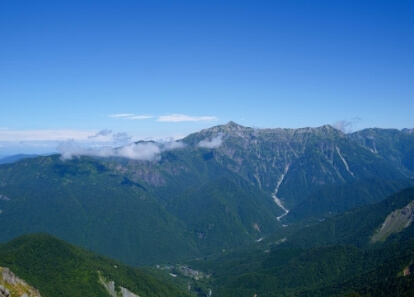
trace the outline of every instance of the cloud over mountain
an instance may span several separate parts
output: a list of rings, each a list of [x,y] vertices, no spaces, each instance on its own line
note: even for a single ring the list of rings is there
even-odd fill
[[[345,120],[338,121],[333,124],[333,127],[345,133],[349,133],[353,132],[355,125],[362,119],[358,117],[355,117],[350,120],[351,121]]]
[[[223,141],[224,134],[220,133],[220,134],[210,139],[206,139],[201,141],[198,143],[198,147],[205,148],[216,148],[220,147]]]
[[[60,144],[56,149],[61,155],[61,160],[69,160],[75,157],[85,156],[98,157],[120,157],[134,160],[149,161],[156,161],[160,159],[162,152],[182,148],[185,146],[183,143],[170,140],[158,143],[156,142],[142,142],[132,143],[118,147],[105,146],[87,147],[83,146],[74,141],[68,141]]]

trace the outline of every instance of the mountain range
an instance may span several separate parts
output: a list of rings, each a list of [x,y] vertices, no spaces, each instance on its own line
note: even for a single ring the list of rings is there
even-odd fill
[[[317,286],[318,279],[309,279],[309,283],[300,286],[291,279],[274,283],[274,277],[290,269],[292,262],[300,268],[306,259],[325,259],[326,255],[338,255],[342,260],[339,270],[346,271],[346,280],[351,281],[351,263],[366,256],[384,264],[371,247],[393,246],[389,242],[396,239],[391,227],[374,236],[374,232],[393,211],[400,223],[390,223],[407,233],[405,226],[410,224],[401,213],[414,197],[404,192],[404,203],[390,203],[399,199],[389,196],[414,185],[414,130],[370,129],[346,134],[328,125],[316,128],[286,129],[256,129],[229,122],[190,135],[174,143],[137,142],[127,149],[156,149],[157,154],[144,158],[128,158],[119,153],[108,157],[91,152],[62,151],[60,155],[38,156],[0,165],[0,242],[7,242],[21,235],[40,232],[50,234],[78,246],[134,266],[187,262],[206,270],[214,268],[215,292],[220,292],[220,296],[252,296],[259,291],[261,296],[281,289],[285,295],[267,295],[272,296],[287,296],[320,290],[332,290],[339,280],[333,277]],[[411,240],[400,238],[388,252],[394,259],[398,244],[411,250]],[[358,273],[368,274],[378,268],[370,262],[374,270],[361,268]],[[377,239],[377,243],[369,243],[372,236]],[[206,259],[206,263],[193,260],[197,258]],[[207,287],[198,293],[208,294]],[[307,270],[296,271],[297,276]]]

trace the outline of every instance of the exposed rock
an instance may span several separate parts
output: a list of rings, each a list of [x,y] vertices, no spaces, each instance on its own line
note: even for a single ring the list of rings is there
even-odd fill
[[[397,233],[401,231],[412,224],[414,217],[414,200],[408,204],[408,205],[401,209],[396,210],[389,215],[387,217],[382,225],[376,233],[372,236],[371,240],[372,242],[385,241],[390,234]]]
[[[100,283],[101,283],[112,297],[138,297],[140,296],[133,293],[127,289],[121,286],[117,286],[114,281],[105,279],[101,272],[98,271]]]
[[[16,296],[25,297],[41,297],[41,296],[38,290],[32,287],[18,277],[12,272],[11,272],[9,268],[4,268],[0,267],[0,271],[1,275],[0,280],[0,297],[12,297]]]
[[[128,289],[121,287],[121,291],[122,297],[139,297],[139,296],[129,291]]]
[[[3,268],[2,275],[4,281],[9,283],[13,285],[16,284],[17,280],[15,275],[7,268]]]
[[[3,296],[5,297],[9,297],[10,295],[10,294],[9,290],[5,288],[1,285],[0,286],[0,296],[3,297]]]

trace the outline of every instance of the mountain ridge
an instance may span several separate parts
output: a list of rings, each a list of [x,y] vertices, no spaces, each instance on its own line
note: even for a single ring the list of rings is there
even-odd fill
[[[6,232],[0,232],[0,241],[7,241],[19,235],[34,232],[47,232],[78,245],[135,265],[154,264],[171,260],[179,261],[248,245],[299,220],[319,219],[328,212],[341,213],[353,207],[380,200],[412,183],[406,176],[410,169],[404,166],[414,160],[409,153],[414,148],[413,135],[405,133],[403,137],[387,131],[377,130],[378,137],[384,142],[391,136],[390,141],[400,138],[400,145],[389,144],[376,153],[346,134],[328,125],[315,128],[287,129],[256,129],[229,122],[190,135],[173,145],[165,144],[159,151],[159,158],[142,160],[114,157],[109,158],[74,155],[72,159],[63,159],[56,155],[25,159],[15,163],[0,165],[0,197],[8,197],[0,200],[0,222]],[[316,206],[292,220],[291,216],[305,204]],[[353,195],[353,199],[347,199],[354,189],[346,185],[361,184],[354,190],[363,194]],[[398,159],[387,157],[389,150],[402,157]],[[371,196],[364,196],[362,191],[369,191]],[[377,187],[379,182],[389,186]],[[330,195],[340,191],[341,195]]]

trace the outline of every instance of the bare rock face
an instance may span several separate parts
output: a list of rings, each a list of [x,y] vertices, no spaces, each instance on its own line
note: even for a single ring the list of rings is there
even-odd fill
[[[128,289],[121,287],[121,291],[122,297],[139,297],[139,296],[129,291]]]
[[[15,275],[7,268],[4,268],[2,274],[3,280],[8,283],[13,285],[17,283],[17,279]]]
[[[10,295],[10,293],[8,289],[4,288],[4,286],[0,285],[0,297],[9,297]]]
[[[114,281],[105,279],[101,272],[98,272],[100,282],[105,288],[109,294],[113,297],[138,297],[140,296],[133,293],[127,289],[121,286],[117,286]]]
[[[16,296],[21,297],[41,297],[39,291],[29,285],[23,280],[18,277],[8,268],[4,268],[0,267],[0,297],[12,297]]]
[[[390,234],[397,233],[401,231],[411,225],[414,219],[414,200],[404,207],[404,208],[396,210],[389,215],[385,220],[382,225],[372,237],[371,240],[373,242],[381,241],[385,241]]]

